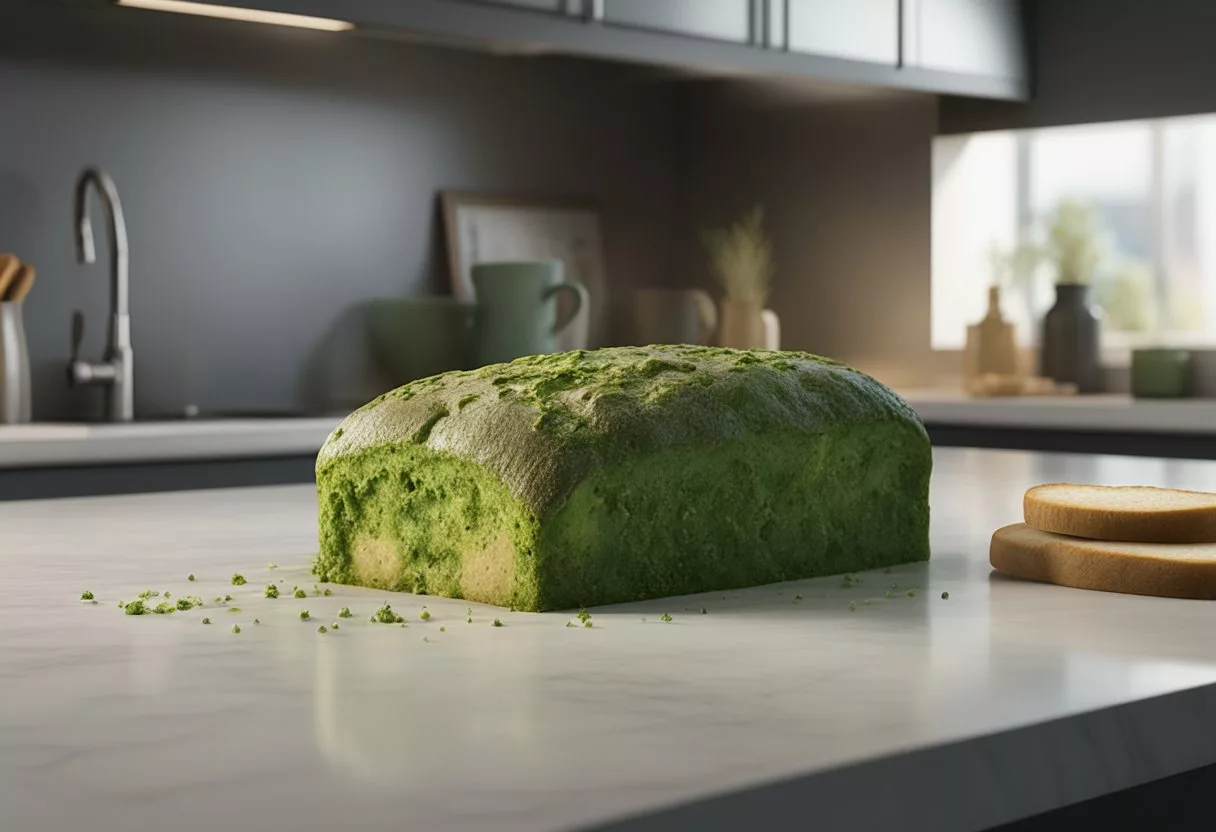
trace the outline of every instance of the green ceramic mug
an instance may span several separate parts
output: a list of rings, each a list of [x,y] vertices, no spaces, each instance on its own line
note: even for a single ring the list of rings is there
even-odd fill
[[[570,324],[589,300],[587,291],[580,283],[563,280],[563,265],[559,260],[545,261],[485,263],[472,266],[472,278],[477,299],[471,342],[472,362],[476,366],[505,362],[522,356],[555,352],[555,336]],[[568,292],[571,302],[569,309],[558,320],[557,295]]]
[[[1133,349],[1130,375],[1132,395],[1137,398],[1181,398],[1187,395],[1190,366],[1190,353],[1184,350],[1174,349],[1154,348],[1154,349]]]
[[[448,371],[468,368],[468,342],[474,307],[472,303],[445,296],[416,296],[373,300],[369,305],[368,314],[369,333],[375,357],[387,380],[396,385]]]

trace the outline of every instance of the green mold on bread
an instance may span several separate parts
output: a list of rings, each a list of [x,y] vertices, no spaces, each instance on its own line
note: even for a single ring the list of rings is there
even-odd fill
[[[809,354],[653,345],[547,355],[422,379],[380,396],[345,419],[322,447],[317,463],[320,524],[319,574],[330,581],[473,600],[535,612],[755,585],[928,559],[930,441],[915,413],[891,391],[857,370]]]

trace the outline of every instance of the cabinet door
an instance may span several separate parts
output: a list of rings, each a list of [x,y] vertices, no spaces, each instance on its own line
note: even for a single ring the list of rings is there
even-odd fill
[[[904,0],[904,63],[930,69],[1008,78],[1020,78],[1026,75],[1023,31],[1018,0]]]
[[[747,43],[751,41],[751,0],[603,0],[603,22],[640,27],[721,40]]]
[[[899,58],[899,0],[787,0],[786,11],[789,50],[895,65]]]

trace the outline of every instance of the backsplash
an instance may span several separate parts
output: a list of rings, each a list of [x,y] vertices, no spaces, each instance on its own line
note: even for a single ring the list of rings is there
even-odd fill
[[[325,35],[112,9],[28,13],[0,28],[0,79],[10,129],[0,132],[0,248],[37,265],[40,282],[25,306],[37,420],[99,415],[101,391],[66,388],[71,313],[80,308],[87,318],[83,357],[100,357],[110,296],[104,225],[98,224],[98,264],[82,267],[75,262],[71,221],[73,185],[82,168],[96,164],[114,176],[123,201],[130,237],[136,414],[179,413],[189,403],[206,410],[296,411],[346,407],[366,400],[385,387],[368,352],[363,315],[371,298],[449,291],[436,192],[447,189],[588,196],[602,210],[609,277],[615,288],[656,281],[665,273],[672,215],[672,89],[642,70],[551,59],[502,58],[373,39]]]

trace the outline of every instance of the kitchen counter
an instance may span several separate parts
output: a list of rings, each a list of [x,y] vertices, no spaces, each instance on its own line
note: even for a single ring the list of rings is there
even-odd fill
[[[0,504],[0,798],[7,830],[111,828],[362,830],[751,829],[978,830],[1216,762],[1216,604],[1088,592],[1001,578],[987,567],[987,541],[994,527],[1019,519],[1022,491],[1033,483],[1060,479],[1216,488],[1216,463],[938,449],[933,484],[933,560],[867,574],[851,589],[832,578],[593,609],[593,629],[565,627],[570,615],[507,612],[462,602],[340,587],[329,597],[264,599],[263,585],[314,587],[305,565],[316,544],[315,494],[307,487],[225,490]],[[145,587],[204,595],[209,607],[168,616],[125,617],[115,606]],[[370,624],[367,615],[387,599],[408,619],[408,627]],[[345,604],[357,614],[334,633],[317,634]],[[227,592],[237,613],[209,602]],[[238,570],[250,584],[233,588],[227,578]],[[100,603],[75,600],[87,587]],[[423,602],[434,618],[419,621]]]
[[[303,454],[314,455],[342,417],[337,415],[328,417],[292,418],[211,419],[137,422],[125,424],[54,423],[0,426],[0,469],[27,468],[66,465],[99,465],[121,463],[275,457]]]
[[[1216,435],[1216,399],[1183,399],[1165,400],[1135,399],[1126,395],[971,397],[959,390],[901,390],[900,394],[928,424],[977,427],[1126,432],[1173,433],[1197,435]]]

